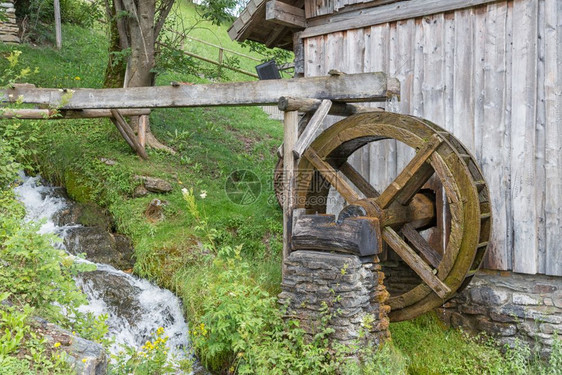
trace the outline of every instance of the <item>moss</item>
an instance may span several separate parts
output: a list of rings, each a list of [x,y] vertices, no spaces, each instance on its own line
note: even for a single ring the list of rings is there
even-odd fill
[[[98,226],[102,227],[106,229],[111,229],[112,226],[110,217],[108,212],[102,209],[96,205],[92,203],[88,203],[83,205],[82,209],[78,218],[78,223],[87,226]]]
[[[65,187],[70,198],[77,202],[85,204],[89,203],[93,203],[93,191],[88,185],[84,183],[84,179],[80,177],[79,173],[75,170],[68,169],[64,171],[64,181],[62,181]]]

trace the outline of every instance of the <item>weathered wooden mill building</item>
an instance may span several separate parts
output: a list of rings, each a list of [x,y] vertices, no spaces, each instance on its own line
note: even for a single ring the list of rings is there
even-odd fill
[[[547,351],[554,332],[562,331],[562,2],[558,0],[251,0],[228,32],[236,40],[252,40],[294,51],[296,75],[313,76],[326,75],[331,68],[346,73],[383,71],[399,79],[401,86],[400,102],[387,102],[385,110],[423,117],[450,131],[475,155],[489,187],[494,221],[492,236],[483,268],[465,291],[437,312],[451,324],[498,334],[504,342],[511,343],[516,337],[543,343]],[[353,164],[374,186],[388,184],[412,156],[413,151],[393,139],[366,146],[355,153]]]

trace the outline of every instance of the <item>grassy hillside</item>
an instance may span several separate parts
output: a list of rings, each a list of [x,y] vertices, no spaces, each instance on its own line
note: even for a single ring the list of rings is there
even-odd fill
[[[394,339],[381,354],[365,352],[366,365],[360,368],[347,359],[345,351],[337,351],[323,342],[303,343],[300,329],[283,325],[275,300],[280,284],[282,214],[274,199],[272,176],[276,160],[275,151],[282,140],[282,125],[270,119],[258,108],[198,108],[155,110],[151,116],[152,130],[158,138],[176,150],[176,155],[149,149],[149,161],[143,161],[133,154],[112,124],[107,120],[1,121],[0,132],[5,137],[6,123],[17,129],[9,136],[30,139],[25,145],[34,153],[27,159],[36,170],[55,183],[65,185],[70,195],[78,201],[94,202],[106,208],[113,216],[117,230],[130,236],[135,245],[136,257],[135,273],[171,289],[182,298],[192,330],[192,337],[197,353],[210,368],[221,373],[366,373],[400,373],[423,374],[522,373],[548,370],[511,353],[506,357],[492,344],[468,338],[460,332],[443,329],[433,317],[427,316],[412,322],[391,324]],[[39,69],[25,80],[44,87],[100,87],[106,60],[106,42],[102,30],[86,30],[76,26],[64,26],[64,48],[59,52],[48,48],[0,45],[0,54],[5,58],[13,49],[23,51],[17,67]],[[232,173],[242,170],[254,173],[261,185],[257,200],[241,206],[229,198],[227,180]],[[167,194],[137,197],[134,192],[138,184],[137,174],[163,178],[172,183],[173,191]],[[200,23],[193,30],[193,35],[241,51],[237,44],[230,42],[223,27]],[[164,202],[162,220],[153,220],[146,216],[147,207],[155,197]],[[204,78],[169,72],[159,78],[161,84],[174,80],[202,82]],[[191,7],[183,5],[176,10],[188,19],[195,13]],[[0,78],[8,65],[7,59],[0,61]]]

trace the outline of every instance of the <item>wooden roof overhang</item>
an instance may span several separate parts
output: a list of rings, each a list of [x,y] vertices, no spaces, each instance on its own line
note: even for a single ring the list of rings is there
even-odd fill
[[[277,47],[293,51],[293,33],[301,31],[300,38],[307,38],[330,33],[366,27],[384,23],[420,17],[493,3],[500,0],[250,0],[245,9],[235,21],[228,31],[230,38],[239,41],[252,40],[262,43],[269,47]]]
[[[232,40],[242,41],[249,40],[260,42],[271,48],[276,47],[292,51],[293,49],[293,33],[305,29],[304,18],[304,0],[285,0],[273,1],[279,6],[284,8],[283,3],[290,7],[289,9],[300,13],[300,17],[289,14],[290,22],[267,18],[266,11],[268,0],[250,0],[244,10],[227,31]],[[299,26],[294,23],[301,23]]]

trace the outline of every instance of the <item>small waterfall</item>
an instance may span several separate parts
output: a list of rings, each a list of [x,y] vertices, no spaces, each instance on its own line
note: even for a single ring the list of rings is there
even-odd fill
[[[167,343],[171,352],[177,356],[186,356],[183,349],[189,346],[188,328],[183,316],[180,300],[170,291],[157,287],[149,282],[116,269],[110,265],[94,263],[97,267],[96,271],[82,273],[77,279],[77,285],[83,289],[90,303],[80,308],[85,312],[92,312],[97,315],[108,314],[109,335],[115,337],[115,342],[110,349],[114,355],[119,351],[121,343],[139,348],[144,344],[159,327],[163,327],[165,333],[169,338]],[[39,233],[53,233],[64,238],[65,234],[77,225],[57,226],[53,220],[54,215],[68,205],[67,199],[59,193],[57,188],[41,185],[41,177],[30,177],[22,175],[22,184],[14,190],[26,209],[26,220],[43,221]],[[112,303],[117,297],[119,304]],[[56,245],[65,248],[62,243]],[[80,261],[91,263],[85,259]]]

